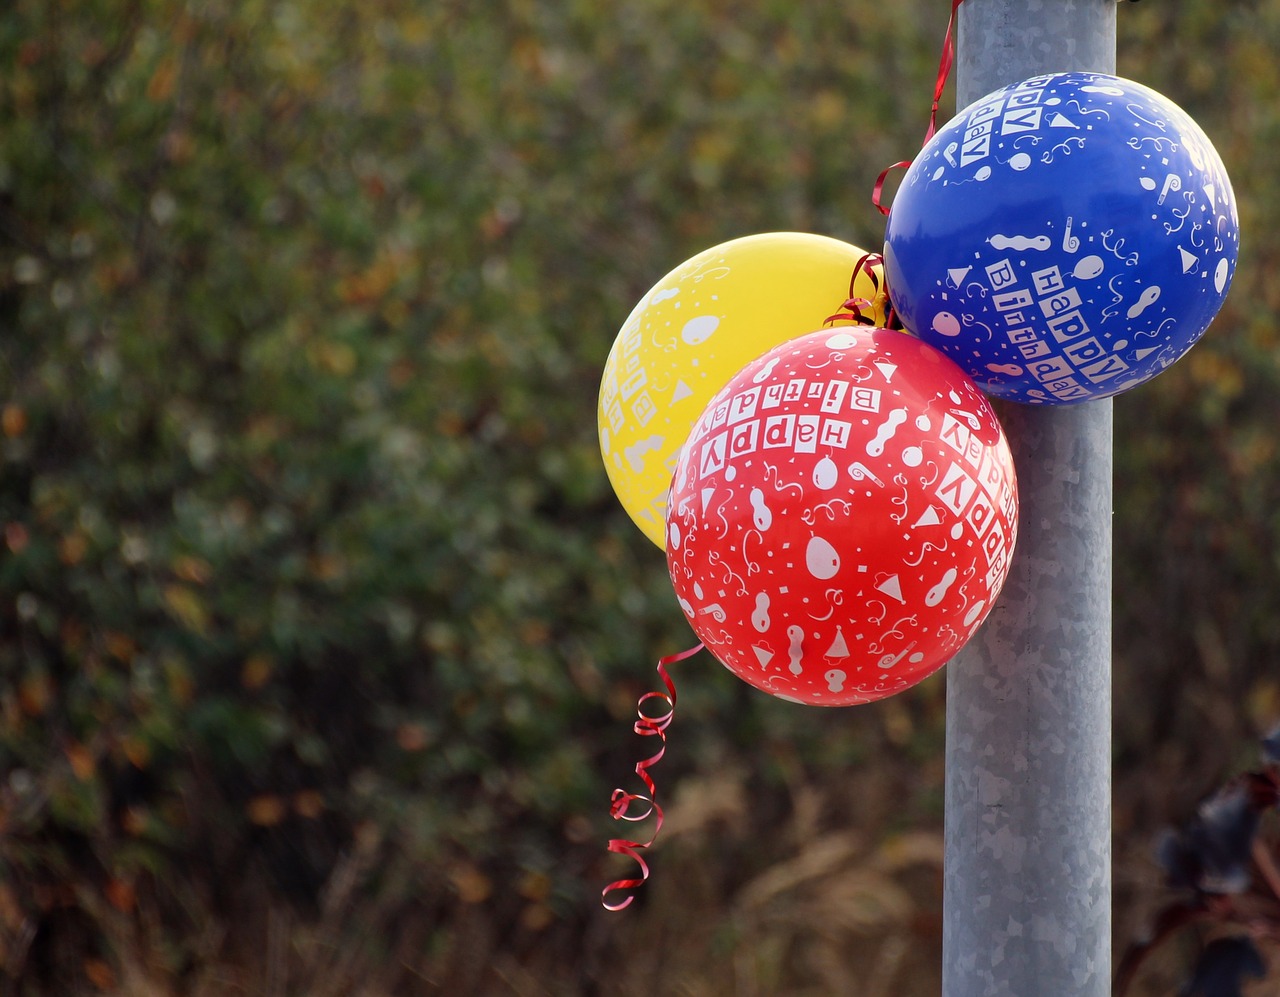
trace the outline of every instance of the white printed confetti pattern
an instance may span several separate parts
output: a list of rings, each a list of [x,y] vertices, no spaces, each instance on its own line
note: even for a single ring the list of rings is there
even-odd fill
[[[873,701],[907,688],[935,671],[962,646],[984,620],[1006,577],[1017,529],[1017,486],[1007,441],[987,401],[973,382],[936,350],[899,331],[855,327],[814,332],[773,349],[743,369],[711,401],[693,430],[676,467],[667,514],[667,562],[679,602],[694,629],[714,655],[741,678],[773,695],[803,703],[838,706]]]
[[[1100,73],[1063,73],[1036,77],[997,91],[970,105],[937,133],[909,169],[891,208],[886,234],[885,269],[892,299],[905,327],[945,352],[992,394],[1027,403],[1068,403],[1113,395],[1147,381],[1178,359],[1199,339],[1219,309],[1233,277],[1238,253],[1238,221],[1233,191],[1224,166],[1203,130],[1173,102],[1140,84]]]

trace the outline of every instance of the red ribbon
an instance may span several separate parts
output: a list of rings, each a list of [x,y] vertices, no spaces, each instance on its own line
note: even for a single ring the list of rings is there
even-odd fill
[[[836,321],[847,320],[860,324],[875,325],[873,314],[864,314],[864,308],[873,312],[877,301],[881,298],[879,277],[874,267],[883,263],[883,258],[879,254],[865,253],[857,261],[851,275],[848,296],[840,306],[844,311],[828,316],[822,324],[827,325]],[[873,298],[871,299],[855,295],[855,287],[859,274],[866,273],[872,284]]]
[[[901,326],[886,288],[882,288],[880,276],[875,269],[884,263],[882,255],[867,252],[857,260],[851,276],[848,297],[840,306],[844,311],[828,316],[822,324],[827,325],[837,321],[851,321],[858,324],[876,326],[875,309],[882,306],[885,311],[884,327],[899,330]],[[858,276],[862,271],[866,273],[872,285],[872,299],[855,295],[855,287]]]
[[[936,120],[942,95],[954,61],[953,29],[956,19],[958,8],[964,0],[953,0],[951,13],[945,35],[938,73],[936,79],[929,126],[925,134],[923,144],[927,144],[936,131]]]
[[[900,161],[889,166],[879,174],[873,188],[872,203],[882,215],[888,216],[890,209],[882,204],[883,189],[888,175],[892,170],[900,168],[905,169],[910,167],[912,161]]]
[[[619,911],[630,905],[634,898],[634,894],[616,903],[611,903],[608,898],[613,891],[635,889],[649,878],[649,866],[639,853],[653,844],[663,824],[663,811],[656,801],[656,785],[647,770],[663,758],[666,746],[666,730],[673,719],[676,699],[676,689],[667,671],[667,666],[687,659],[703,649],[703,644],[659,659],[657,671],[666,689],[665,693],[658,691],[646,692],[637,702],[638,719],[634,725],[635,733],[642,736],[658,736],[663,745],[656,753],[636,763],[635,771],[648,791],[648,795],[632,794],[620,788],[613,790],[610,812],[613,819],[638,822],[653,816],[655,821],[652,833],[645,842],[619,838],[609,839],[607,852],[627,855],[638,863],[640,878],[619,879],[606,886],[602,892],[602,903],[607,910]],[[649,700],[661,700],[667,705],[666,713],[655,716],[647,715],[643,707]],[[630,805],[638,801],[647,805],[642,813],[628,813]]]
[[[954,61],[953,29],[955,24],[958,8],[964,0],[953,0],[951,12],[946,31],[935,86],[929,123],[922,145],[926,145],[936,132],[937,125],[936,121],[940,102]],[[912,161],[902,161],[887,167],[878,177],[873,188],[872,202],[881,214],[887,216],[890,210],[882,204],[883,189],[888,175],[892,170],[899,168],[907,169]]]

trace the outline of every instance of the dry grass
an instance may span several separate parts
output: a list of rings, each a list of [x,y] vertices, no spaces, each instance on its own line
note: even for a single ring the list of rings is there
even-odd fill
[[[597,839],[565,841],[564,867],[582,871],[574,894],[535,877],[506,874],[461,857],[429,869],[410,862],[393,836],[366,826],[332,868],[313,909],[288,904],[259,865],[235,871],[190,869],[171,881],[48,886],[38,923],[23,913],[32,909],[8,887],[0,888],[1,992],[19,997],[119,994],[123,997],[399,997],[405,995],[500,997],[811,997],[837,993],[854,997],[934,997],[940,992],[942,867],[940,752],[911,752],[903,744],[938,718],[925,712],[883,711],[869,762],[838,772],[786,761],[782,788],[761,789],[758,766],[741,763],[690,774],[668,785],[667,823],[650,856],[654,874],[625,913],[600,908],[598,889],[622,870]],[[1189,747],[1154,749],[1137,765],[1115,771],[1114,950],[1143,935],[1166,895],[1150,847],[1158,828],[1186,814],[1223,773],[1223,757]],[[1198,941],[1190,935],[1164,946],[1144,966],[1132,997],[1175,994]],[[1247,997],[1262,997],[1274,983],[1253,986]]]

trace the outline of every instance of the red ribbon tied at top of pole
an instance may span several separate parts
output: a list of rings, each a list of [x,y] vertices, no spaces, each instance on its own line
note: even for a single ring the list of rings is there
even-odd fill
[[[922,145],[926,145],[937,130],[937,116],[942,96],[954,62],[953,34],[958,8],[964,0],[953,0],[951,12],[946,31],[936,80],[929,122]],[[910,167],[912,161],[901,161],[891,165],[879,174],[873,188],[872,202],[880,213],[887,216],[890,209],[882,204],[883,190],[888,174],[894,169]]]

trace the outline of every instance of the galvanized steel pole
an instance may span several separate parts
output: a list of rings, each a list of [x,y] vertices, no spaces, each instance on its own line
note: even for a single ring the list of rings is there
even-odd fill
[[[1001,406],[999,411],[1011,443],[1019,477],[1021,517],[1018,549],[1001,599],[977,637],[947,668],[947,712],[943,996],[950,997],[1102,997],[1110,991],[1111,897],[1111,642],[1112,403],[1106,399],[1069,406]],[[957,100],[961,107],[1001,86],[1045,72],[1075,70],[1115,71],[1116,0],[965,0],[958,11]]]

